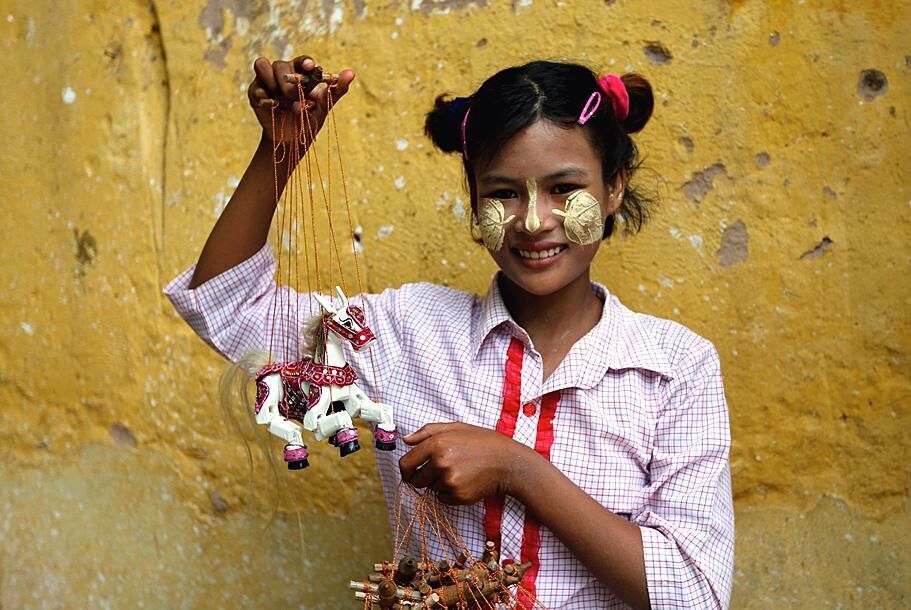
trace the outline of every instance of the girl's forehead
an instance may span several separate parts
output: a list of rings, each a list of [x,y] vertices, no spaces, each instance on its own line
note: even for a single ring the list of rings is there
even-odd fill
[[[532,174],[527,169],[513,173],[508,171],[486,171],[478,176],[479,183],[484,184],[509,183],[524,183],[531,186],[539,182],[544,183],[562,180],[573,181],[571,180],[588,181],[597,175],[594,168],[566,163],[561,163],[560,165],[553,167],[552,171],[542,174]]]
[[[600,157],[593,148],[580,127],[576,126],[564,127],[545,121],[539,121],[521,130],[503,144],[484,166],[478,168],[478,178],[482,179],[487,175],[495,175],[507,177],[511,179],[532,179],[543,180],[572,168],[578,173],[595,173],[600,170]]]

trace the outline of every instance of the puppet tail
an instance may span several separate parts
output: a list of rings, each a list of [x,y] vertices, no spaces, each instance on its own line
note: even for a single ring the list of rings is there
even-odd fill
[[[271,437],[263,426],[257,425],[253,407],[255,403],[256,389],[256,375],[271,360],[266,352],[251,352],[227,367],[221,377],[219,385],[219,398],[224,413],[231,427],[243,441],[248,457],[251,473],[253,468],[253,457],[251,443],[256,444],[265,456],[273,472],[276,467],[274,460],[275,449],[270,445]]]

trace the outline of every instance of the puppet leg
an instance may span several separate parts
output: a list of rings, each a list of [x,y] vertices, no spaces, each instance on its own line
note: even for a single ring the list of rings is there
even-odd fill
[[[366,421],[378,424],[374,432],[376,449],[390,451],[395,449],[398,436],[394,422],[392,407],[388,405],[370,400],[358,386],[352,385],[348,402],[353,407],[348,411],[354,411],[353,416],[362,418]]]
[[[351,417],[341,401],[334,401],[331,407],[332,413],[317,418],[314,433],[317,440],[330,439],[330,443],[339,447],[340,456],[344,457],[359,450],[358,430],[354,427]]]
[[[276,372],[265,376],[257,381],[257,396],[255,410],[257,424],[268,425],[270,433],[286,441],[284,449],[284,457],[289,469],[295,470],[305,468],[309,465],[307,448],[302,439],[300,426],[293,422],[284,418],[279,411],[279,406],[284,394],[280,373]]]
[[[256,416],[256,422],[259,424],[269,424],[275,416],[279,415],[278,406],[283,397],[283,390],[280,372],[276,372],[264,376],[257,380],[257,390],[256,403],[254,408]]]
[[[296,470],[305,468],[309,465],[307,448],[303,441],[301,434],[301,428],[298,424],[279,415],[269,423],[269,429],[270,433],[283,439],[287,442],[284,448],[284,459],[288,464],[288,468],[292,470]]]

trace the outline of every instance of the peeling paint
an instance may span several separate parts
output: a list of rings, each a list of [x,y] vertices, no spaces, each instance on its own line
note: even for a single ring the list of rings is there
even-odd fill
[[[125,425],[121,423],[113,423],[109,429],[109,434],[116,444],[124,447],[135,448],[137,445],[137,441],[132,431]]]
[[[728,267],[742,262],[746,260],[748,256],[748,246],[749,238],[745,223],[740,219],[733,224],[725,229],[722,235],[720,247],[716,253],[716,256],[721,267]]]
[[[716,163],[702,171],[694,174],[691,180],[685,183],[682,187],[682,191],[687,198],[697,203],[701,202],[714,187],[714,177],[721,175],[727,176],[725,164],[720,163]]]
[[[828,236],[824,236],[822,240],[812,249],[803,253],[800,257],[800,260],[812,260],[823,256],[830,247],[834,243]]]
[[[857,90],[858,95],[867,101],[872,101],[876,98],[885,94],[888,90],[888,81],[884,73],[875,69],[870,69],[862,71],[858,81]]]
[[[647,60],[652,64],[658,66],[669,64],[672,61],[673,57],[670,51],[661,43],[657,41],[653,41],[646,44],[643,50]]]

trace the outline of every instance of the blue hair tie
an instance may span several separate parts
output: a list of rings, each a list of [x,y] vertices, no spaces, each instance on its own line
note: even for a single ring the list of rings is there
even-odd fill
[[[459,128],[470,103],[470,98],[466,97],[457,97],[452,100],[448,113],[448,117],[449,123],[457,129]]]

